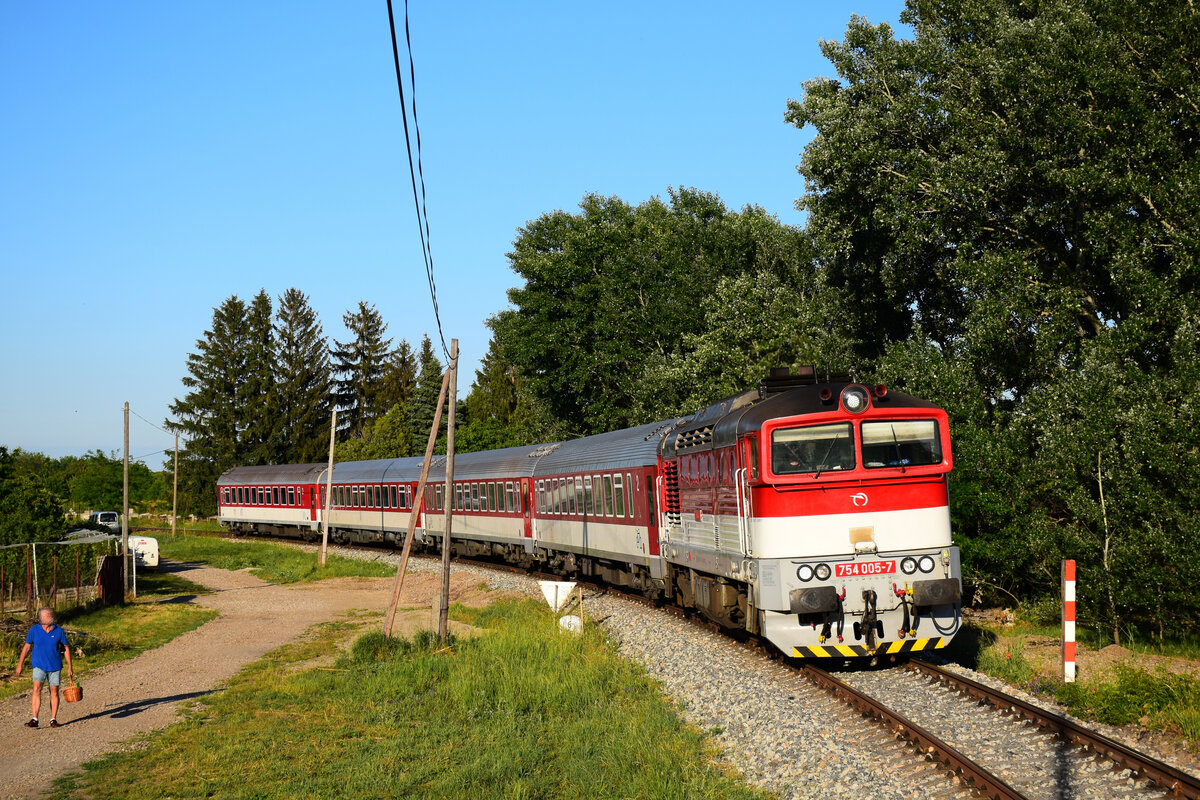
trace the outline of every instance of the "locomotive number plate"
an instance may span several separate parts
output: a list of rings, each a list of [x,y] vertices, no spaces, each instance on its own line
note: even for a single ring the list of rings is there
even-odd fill
[[[896,562],[892,560],[878,560],[872,561],[839,563],[835,565],[836,577],[855,577],[889,574],[896,573]]]

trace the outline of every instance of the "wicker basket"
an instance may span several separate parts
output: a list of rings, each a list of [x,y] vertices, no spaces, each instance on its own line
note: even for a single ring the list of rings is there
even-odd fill
[[[81,686],[76,684],[72,679],[71,684],[64,688],[62,692],[64,700],[69,703],[73,703],[82,700],[83,696],[83,691]]]

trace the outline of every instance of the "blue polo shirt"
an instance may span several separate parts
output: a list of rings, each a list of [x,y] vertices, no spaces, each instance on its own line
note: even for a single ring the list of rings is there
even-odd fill
[[[52,626],[49,632],[45,631],[41,624],[36,624],[30,629],[25,642],[32,645],[32,653],[31,660],[32,666],[47,672],[55,672],[62,669],[62,661],[59,650],[60,643],[65,649],[67,645],[65,634],[62,628],[56,625]]]

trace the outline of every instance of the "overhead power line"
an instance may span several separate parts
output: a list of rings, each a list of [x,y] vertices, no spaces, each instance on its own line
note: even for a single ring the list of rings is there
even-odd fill
[[[426,199],[426,192],[421,159],[421,140],[417,110],[415,86],[415,71],[408,14],[408,0],[405,0],[404,12],[405,33],[409,64],[410,100],[406,103],[392,0],[387,0],[387,4],[396,80],[400,100],[412,190],[422,252],[439,339],[447,361],[450,356],[442,328],[438,303]],[[414,165],[413,150],[408,121],[408,106],[410,101],[416,141],[416,160]],[[421,184],[418,192],[418,179]]]
[[[130,413],[137,417],[147,424],[156,429],[170,436],[176,435],[174,433],[170,432],[150,421],[131,408]]]

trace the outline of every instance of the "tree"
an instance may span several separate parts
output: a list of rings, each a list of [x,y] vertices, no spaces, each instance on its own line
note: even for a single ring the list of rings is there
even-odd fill
[[[396,405],[407,406],[412,396],[416,386],[418,370],[417,357],[408,341],[402,338],[390,355],[383,378],[379,398],[380,405],[390,410]]]
[[[247,345],[244,377],[239,386],[239,400],[246,423],[243,439],[246,463],[252,465],[279,463],[284,457],[276,379],[278,372],[272,302],[265,290],[261,290],[252,301],[247,313]]]
[[[282,461],[286,463],[311,463],[322,460],[327,452],[332,382],[330,368],[328,343],[315,310],[310,306],[308,296],[296,288],[289,288],[279,299],[275,322],[276,362],[275,386],[280,432]]]
[[[443,377],[444,369],[434,350],[430,337],[426,334],[422,339],[421,345],[416,357],[418,368],[417,380],[407,405],[408,426],[414,442],[426,443],[432,426]],[[443,410],[442,427],[446,426],[446,414]]]
[[[57,539],[64,531],[64,512],[59,498],[46,488],[36,473],[23,471],[18,468],[14,456],[6,447],[0,446],[0,545]]]
[[[385,414],[367,423],[362,436],[350,438],[337,444],[335,450],[336,461],[348,461],[407,457],[417,454],[405,406],[395,405]]]
[[[670,189],[668,204],[656,198],[634,207],[617,198],[585,195],[577,215],[559,211],[543,215],[520,230],[507,259],[524,284],[508,292],[512,307],[489,320],[495,342],[519,374],[531,397],[572,435],[604,431],[644,421],[657,413],[641,386],[648,363],[658,364],[677,355],[685,335],[704,330],[703,302],[720,279],[751,273],[794,270],[802,247],[800,234],[755,206],[731,213],[717,196],[692,189]]]
[[[360,300],[357,310],[343,315],[343,321],[352,338],[345,343],[336,341],[333,353],[333,367],[335,374],[336,399],[339,410],[339,429],[346,436],[361,436],[367,423],[387,409],[380,409],[377,402],[386,368],[391,338],[384,338],[388,325],[374,306]]]
[[[212,325],[196,343],[196,351],[187,356],[187,374],[181,379],[188,393],[169,404],[172,419],[165,420],[165,428],[181,435],[179,488],[181,508],[186,512],[210,515],[216,512],[216,479],[226,469],[247,463],[247,450],[243,437],[248,425],[240,387],[246,371],[249,342],[249,328],[246,305],[234,294],[214,309]]]
[[[524,445],[560,439],[550,421],[535,408],[516,367],[503,356],[494,338],[480,366],[476,371],[473,385],[465,400],[459,403],[456,422],[456,448],[462,453]]]
[[[1021,595],[1056,587],[1058,559],[1069,553],[1088,569],[1097,592],[1080,596],[1085,613],[1115,630],[1125,621],[1180,622],[1176,605],[1196,577],[1190,568],[1160,566],[1196,529],[1190,510],[1200,506],[1195,411],[1175,398],[1195,396],[1200,251],[1193,221],[1200,206],[1200,112],[1193,99],[1200,63],[1200,16],[1186,4],[1159,2],[1129,6],[1090,0],[1054,0],[1034,5],[1005,0],[944,4],[911,0],[901,18],[915,31],[912,40],[897,40],[890,28],[853,17],[843,41],[822,44],[839,77],[806,83],[804,99],[789,103],[788,119],[817,132],[801,161],[808,232],[829,284],[848,293],[861,356],[877,360],[876,377],[944,403],[956,434],[952,509],[967,565],[977,583]]]

